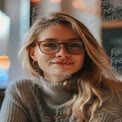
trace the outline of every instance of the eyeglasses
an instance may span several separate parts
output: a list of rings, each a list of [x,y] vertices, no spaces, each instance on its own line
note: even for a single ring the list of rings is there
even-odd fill
[[[41,52],[45,54],[50,54],[48,55],[53,54],[54,54],[60,51],[60,45],[64,45],[65,48],[69,53],[74,54],[79,54],[84,52],[84,48],[83,44],[81,40],[74,40],[76,41],[72,41],[65,43],[59,43],[55,41],[41,41],[37,42],[38,45]]]

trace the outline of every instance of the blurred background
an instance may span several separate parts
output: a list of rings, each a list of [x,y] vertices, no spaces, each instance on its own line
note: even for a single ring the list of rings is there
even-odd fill
[[[103,45],[107,53],[111,58],[111,63],[113,67],[115,67],[116,71],[120,74],[118,78],[122,80],[121,75],[122,77],[122,0],[29,0],[0,0],[0,89],[5,89],[9,82],[13,81],[13,80],[25,77],[25,74],[21,68],[21,65],[18,58],[18,52],[20,48],[23,43],[24,36],[27,31],[31,26],[36,19],[38,15],[41,16],[45,16],[51,12],[57,12],[57,11],[66,13],[75,17],[84,23],[88,28],[97,40],[100,45]]]

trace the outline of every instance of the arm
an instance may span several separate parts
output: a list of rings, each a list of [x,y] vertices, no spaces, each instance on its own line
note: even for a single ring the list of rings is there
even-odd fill
[[[6,91],[5,98],[3,102],[2,107],[0,113],[0,122],[30,122],[29,119],[27,112],[24,106],[24,104],[21,99],[18,93],[19,93],[16,88],[14,84],[13,84],[9,86]]]

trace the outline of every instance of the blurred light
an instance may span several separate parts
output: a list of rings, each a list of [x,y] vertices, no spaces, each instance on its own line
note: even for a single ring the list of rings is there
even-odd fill
[[[6,87],[8,84],[8,80],[9,76],[8,78],[8,72],[10,65],[10,61],[8,56],[2,55],[4,56],[0,56],[0,88],[6,88]]]
[[[7,70],[1,69],[0,70],[0,80],[3,81],[7,80],[8,78],[9,77],[5,74],[7,74]]]
[[[2,12],[0,10],[0,39],[2,37],[6,37],[7,32],[8,34],[10,24],[10,20],[8,16]]]
[[[31,0],[31,2],[40,2],[42,0]]]
[[[75,0],[74,2],[73,0],[73,4],[72,2],[73,7],[84,11],[90,13],[97,15],[99,15],[100,11],[97,9],[95,8],[97,7],[94,7],[91,5],[87,3],[83,0]]]
[[[10,65],[10,61],[8,56],[0,56],[0,69],[9,69]]]
[[[75,7],[73,8],[82,9],[88,8],[87,7],[86,3],[80,0],[76,0],[71,4]]]
[[[0,88],[6,88],[8,84],[8,77],[9,79],[8,74],[8,70],[6,69],[0,69]]]
[[[62,1],[63,0],[49,0],[54,3],[58,3]]]

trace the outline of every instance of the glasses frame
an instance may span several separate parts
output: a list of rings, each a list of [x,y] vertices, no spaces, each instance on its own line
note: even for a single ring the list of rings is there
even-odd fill
[[[83,53],[85,50],[83,42],[81,41],[81,39],[79,39],[83,45],[82,47],[82,51],[80,53],[76,53],[74,52],[75,53],[71,52],[68,50],[67,46],[69,43],[73,43],[71,41],[70,42],[65,42],[65,43],[58,43],[57,41],[52,41],[52,42],[55,42],[58,45],[58,50],[55,53],[45,53],[45,52],[43,52],[43,50],[41,49],[41,46],[40,47],[41,43],[43,43],[43,42],[48,42],[48,41],[38,41],[36,42],[41,52],[45,54],[51,55],[54,54],[60,51],[61,48],[60,45],[64,45],[65,48],[70,54],[80,54]],[[49,42],[50,42],[50,41]]]

